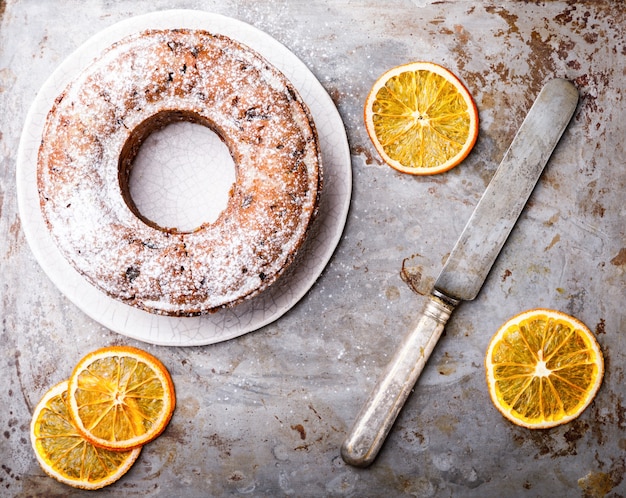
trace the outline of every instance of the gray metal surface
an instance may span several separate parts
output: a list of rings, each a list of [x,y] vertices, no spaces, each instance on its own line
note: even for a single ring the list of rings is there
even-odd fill
[[[403,0],[392,2],[213,0],[10,0],[0,2],[0,436],[0,497],[95,496],[60,484],[42,473],[28,443],[28,426],[34,405],[52,384],[67,378],[73,365],[88,351],[110,344],[129,344],[147,349],[161,359],[172,373],[178,397],[176,412],[164,434],[145,448],[130,472],[116,484],[97,493],[99,497],[301,496],[306,497],[611,497],[626,496],[626,315],[623,304],[626,293],[626,167],[626,78],[624,2],[555,0],[551,2]],[[110,332],[75,308],[43,274],[24,238],[17,209],[15,178],[16,151],[25,117],[39,87],[63,59],[94,33],[130,16],[172,7],[198,8],[236,17],[270,33],[304,61],[329,92],[342,115],[350,142],[354,177],[352,205],[344,236],[327,269],[304,299],[279,321],[237,339],[205,347],[180,348],[151,346]],[[356,414],[407,329],[415,322],[427,298],[415,294],[401,276],[419,291],[432,286],[451,242],[457,239],[540,88],[554,76],[572,80],[582,94],[577,111],[476,300],[455,310],[419,381],[420,396],[410,396],[375,463],[366,470],[344,464],[338,450]],[[483,364],[486,347],[497,327],[515,313],[542,305],[575,315],[595,332],[607,362],[604,383],[590,407],[573,423],[544,431],[529,431],[508,423],[490,403]],[[481,124],[477,146],[461,165],[444,174],[422,179],[399,174],[380,162],[362,124],[363,103],[375,79],[390,67],[413,60],[429,60],[447,66],[469,87],[479,109]]]
[[[560,78],[548,81],[539,94],[521,125],[504,157],[456,243],[437,279],[434,288],[446,296],[459,300],[473,300],[478,294],[496,258],[514,226],[537,182],[548,160],[575,111],[578,101],[578,91],[571,82]]]

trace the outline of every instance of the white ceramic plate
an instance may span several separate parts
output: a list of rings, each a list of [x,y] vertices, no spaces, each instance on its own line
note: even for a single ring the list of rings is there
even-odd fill
[[[92,318],[108,328],[121,334],[153,344],[182,346],[204,345],[227,340],[257,329],[278,319],[299,301],[313,285],[329,261],[341,237],[349,209],[352,184],[350,153],[343,123],[334,104],[320,83],[305,65],[285,47],[266,33],[238,20],[202,11],[168,10],[131,18],[104,30],[90,39],[62,63],[41,88],[28,114],[20,142],[17,161],[17,188],[20,216],[27,240],[37,260],[51,280],[75,305]],[[156,315],[134,308],[109,297],[88,283],[63,257],[49,234],[40,211],[36,178],[37,153],[44,121],[56,97],[74,77],[104,49],[116,41],[134,32],[150,28],[195,28],[225,35],[252,48],[283,72],[297,89],[311,110],[320,139],[324,172],[324,186],[318,218],[311,237],[307,239],[298,259],[276,283],[257,297],[233,308],[202,316],[178,318]]]

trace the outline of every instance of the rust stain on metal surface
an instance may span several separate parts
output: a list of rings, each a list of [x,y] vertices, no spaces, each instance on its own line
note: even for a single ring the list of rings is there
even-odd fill
[[[227,440],[222,437],[216,433],[205,437],[209,445],[217,449],[221,458],[227,458],[231,456],[232,444]]]
[[[513,435],[513,441],[520,447],[531,445],[535,447],[537,452],[533,458],[539,459],[545,456],[549,456],[554,459],[561,457],[572,456],[578,454],[578,445],[590,429],[590,425],[586,422],[580,419],[576,419],[568,424],[568,430],[560,437],[558,431],[545,431],[529,430],[521,428],[516,428],[518,432]]]
[[[592,405],[592,411],[594,423],[592,429],[593,434],[598,444],[602,445],[611,439],[609,435],[605,434],[604,429],[617,427],[623,430],[626,426],[626,407],[623,406],[621,396],[612,391],[608,391],[603,394],[601,402],[599,400]],[[617,369],[610,371],[610,362],[608,362],[608,351],[604,348],[605,372],[605,376],[604,383],[610,384],[608,380],[611,376],[618,374]]]
[[[21,229],[21,222],[18,216],[16,216],[14,221],[9,225],[8,235],[7,239],[9,240],[7,251],[5,255],[7,260],[18,253],[20,248],[23,244],[24,240],[23,239],[24,235]]]
[[[621,248],[617,255],[613,258],[610,261],[612,265],[617,266],[622,266],[626,265],[626,246],[625,248]]]
[[[560,234],[556,234],[553,238],[548,246],[544,248],[544,252],[546,252],[550,250],[555,245],[560,241]]]
[[[605,321],[602,317],[596,326],[595,331],[596,336],[597,335],[604,334],[606,333],[605,328]]]
[[[303,426],[302,424],[298,424],[294,425],[291,425],[291,429],[298,432],[301,440],[305,440],[306,438],[306,431]]]
[[[624,458],[614,461],[607,473],[599,470],[598,472],[591,471],[586,475],[578,480],[578,486],[582,489],[584,498],[602,498],[606,496],[618,486],[622,483],[624,477],[625,469]]]
[[[583,490],[585,497],[596,498],[596,497],[601,498],[605,496],[612,490],[614,486],[611,478],[609,474],[602,472],[589,472],[586,476],[578,480],[578,486]]]
[[[365,163],[368,165],[374,164],[383,165],[384,163],[382,160],[375,156],[369,148],[360,145],[356,145],[352,147],[352,153],[355,155],[365,155]]]
[[[553,226],[560,218],[560,214],[558,213],[556,213],[550,217],[547,221],[543,223],[545,227],[546,226]]]
[[[21,353],[18,349],[14,354],[16,373],[20,387],[20,390],[23,396],[26,405],[30,414],[33,412],[33,407],[30,401],[28,390],[25,388],[24,383],[22,376],[22,371],[20,361]],[[40,387],[36,382],[34,387]]]
[[[445,435],[450,436],[456,431],[457,425],[459,423],[459,419],[455,416],[446,414],[438,417],[434,420],[434,424],[437,429]]]
[[[434,284],[434,278],[430,276],[423,277],[424,267],[416,263],[417,258],[422,256],[419,254],[415,254],[404,259],[402,263],[400,274],[401,279],[407,284],[412,291],[420,295],[425,295],[429,293]]]
[[[443,357],[437,366],[437,370],[440,375],[446,376],[451,375],[456,372],[457,368],[457,364],[453,359],[448,352],[445,352]]]
[[[241,481],[246,477],[239,471],[234,471],[228,478],[228,480],[232,482],[237,482]]]

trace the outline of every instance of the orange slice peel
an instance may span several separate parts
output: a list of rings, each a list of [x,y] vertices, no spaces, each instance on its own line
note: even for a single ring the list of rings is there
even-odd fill
[[[168,371],[158,359],[143,350],[125,346],[103,348],[90,353],[77,363],[69,379],[68,396],[68,408],[81,434],[95,445],[113,450],[127,450],[141,446],[151,441],[161,434],[171,419],[175,406],[174,386]]]
[[[161,434],[170,421],[176,404],[173,382],[166,368],[157,358],[138,348],[122,346],[100,348],[86,355],[75,367],[69,380],[57,384],[46,393],[35,408],[30,426],[31,443],[37,459],[45,473],[70,486],[89,490],[101,488],[117,481],[128,471],[137,458],[143,446]]]
[[[564,424],[578,417],[593,400],[601,385],[604,371],[603,355],[597,340],[589,329],[577,319],[559,311],[543,309],[533,309],[514,316],[500,327],[489,343],[485,359],[486,377],[490,396],[494,404],[504,417],[516,424],[531,429],[544,429]]]
[[[387,164],[399,171],[415,175],[429,175],[448,171],[466,158],[476,142],[479,126],[478,111],[469,91],[457,77],[444,67],[430,62],[414,62],[391,69],[378,78],[369,93],[365,103],[364,116],[366,129],[378,153]]]
[[[67,392],[68,382],[64,381],[52,387],[43,397],[34,410],[30,428],[31,441],[36,457],[42,468],[48,475],[67,485],[78,488],[90,490],[98,489],[116,482],[129,470],[141,452],[141,448],[125,451],[113,451],[97,447],[84,438],[78,431],[67,409]]]

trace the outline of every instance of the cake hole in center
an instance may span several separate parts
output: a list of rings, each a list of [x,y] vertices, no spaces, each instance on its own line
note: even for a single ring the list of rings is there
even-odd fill
[[[137,210],[144,219],[165,230],[175,229],[180,232],[191,232],[204,224],[214,222],[226,207],[236,174],[234,162],[227,146],[214,131],[203,125],[188,121],[172,123],[146,137],[135,156],[128,180],[129,194]]]

